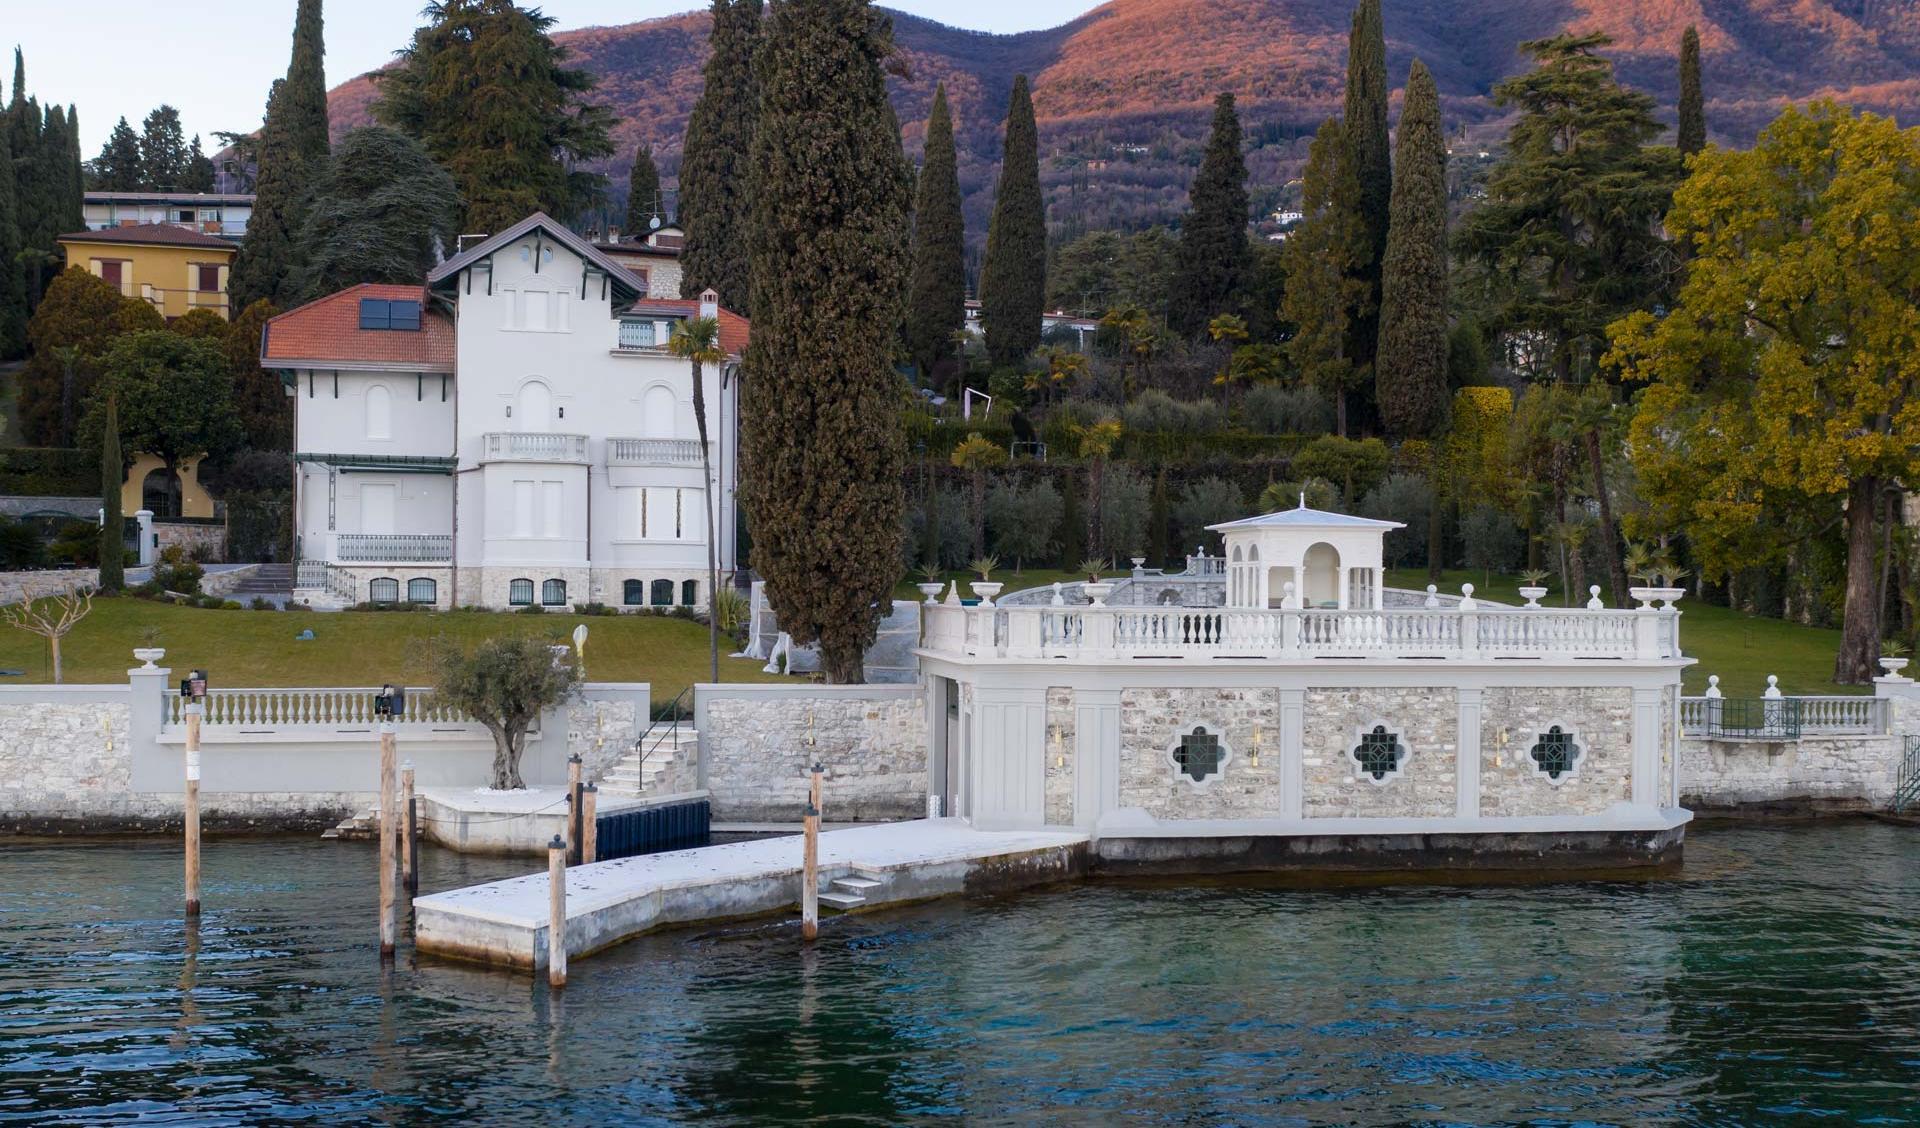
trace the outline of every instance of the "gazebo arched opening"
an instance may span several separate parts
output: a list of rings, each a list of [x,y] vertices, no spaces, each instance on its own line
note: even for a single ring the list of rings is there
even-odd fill
[[[1320,542],[1309,547],[1303,558],[1304,588],[1304,606],[1308,608],[1334,608],[1340,606],[1340,555],[1331,544]]]

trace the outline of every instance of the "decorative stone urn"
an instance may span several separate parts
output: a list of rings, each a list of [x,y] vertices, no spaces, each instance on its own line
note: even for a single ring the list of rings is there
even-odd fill
[[[1099,581],[1088,581],[1084,586],[1085,592],[1091,601],[1093,606],[1106,606],[1105,601],[1114,589],[1115,585],[1111,582]]]
[[[143,663],[140,669],[155,669],[157,662],[165,656],[166,652],[164,648],[152,647],[135,648],[132,652],[134,657]]]
[[[1882,657],[1877,660],[1884,671],[1887,678],[1903,678],[1902,670],[1909,664],[1909,659],[1905,657]]]
[[[970,583],[970,587],[973,592],[981,601],[981,606],[993,606],[993,598],[999,594],[1005,585],[1000,582],[979,581]]]
[[[1541,605],[1538,601],[1548,593],[1548,589],[1544,586],[1532,585],[1518,587],[1518,593],[1526,600],[1524,608],[1540,609]]]
[[[1663,609],[1672,610],[1675,603],[1685,596],[1686,588],[1674,586],[1660,586],[1646,589],[1650,594],[1651,598],[1658,601],[1662,604]]]
[[[1628,595],[1639,603],[1639,610],[1653,610],[1660,589],[1648,586],[1637,586],[1628,588]]]
[[[916,584],[917,589],[924,595],[926,604],[933,605],[938,602],[938,598],[944,588],[944,584],[940,582],[925,582]]]

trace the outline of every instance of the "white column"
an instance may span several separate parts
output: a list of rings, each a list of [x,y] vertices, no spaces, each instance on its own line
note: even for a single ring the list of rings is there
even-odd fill
[[[1281,777],[1281,817],[1291,819],[1304,818],[1303,782],[1304,778],[1304,689],[1281,689],[1279,693]]]
[[[1120,758],[1120,690],[1075,690],[1075,760],[1074,803],[1075,825],[1082,828],[1091,828],[1102,815],[1117,808]]]
[[[154,513],[150,510],[142,508],[134,513],[138,526],[138,550],[137,561],[140,566],[148,566],[154,563],[157,553],[154,541],[153,525]]]
[[[1457,692],[1457,749],[1456,816],[1463,819],[1476,819],[1480,817],[1481,767],[1481,747],[1483,691],[1477,688],[1460,688]]]
[[[1658,807],[1661,801],[1658,786],[1661,691],[1660,687],[1635,687],[1632,692],[1632,801],[1635,806]]]

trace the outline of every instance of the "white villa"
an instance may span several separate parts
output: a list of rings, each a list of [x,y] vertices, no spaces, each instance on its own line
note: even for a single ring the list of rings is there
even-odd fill
[[[360,285],[320,299],[271,320],[262,338],[262,366],[281,375],[295,402],[297,593],[323,603],[412,602],[438,607],[609,604],[620,608],[706,605],[706,504],[713,497],[721,572],[730,573],[735,561],[738,365],[749,331],[745,319],[720,307],[711,291],[698,302],[649,297],[647,283],[551,218],[537,213],[440,264],[420,286]],[[696,316],[717,318],[726,361],[703,367],[713,477],[704,479],[693,406],[693,367],[664,347],[675,323]]]
[[[1682,668],[1675,589],[1635,589],[1635,609],[1565,608],[1495,606],[1473,599],[1388,591],[1382,581],[1382,538],[1397,524],[1308,509],[1302,507],[1219,525],[1225,556],[1195,558],[1184,575],[1135,571],[1130,578],[1013,593],[995,601],[998,585],[980,585],[977,605],[929,594],[919,658],[927,697],[930,791],[943,811],[982,829],[1074,828],[1091,834],[1102,863],[1237,867],[1306,861],[1470,866],[1490,855],[1644,864],[1677,856],[1689,814],[1680,807],[1676,765]]]

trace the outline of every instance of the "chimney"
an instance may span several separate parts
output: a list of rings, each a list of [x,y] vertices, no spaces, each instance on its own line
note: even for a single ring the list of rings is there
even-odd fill
[[[699,296],[700,305],[699,310],[699,316],[703,318],[717,319],[719,308],[717,292],[710,287],[701,292]]]

